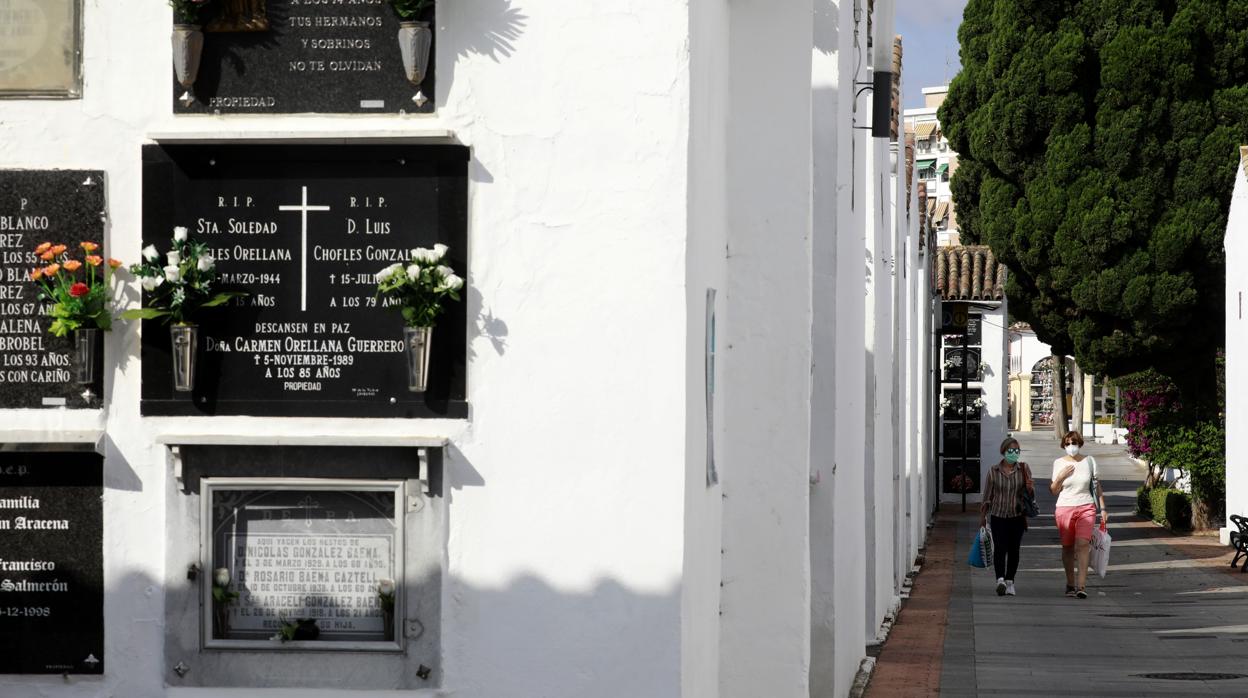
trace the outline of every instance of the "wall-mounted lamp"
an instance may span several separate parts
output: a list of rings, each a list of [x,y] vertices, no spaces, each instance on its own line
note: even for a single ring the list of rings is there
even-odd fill
[[[892,138],[891,122],[892,114],[893,55],[894,20],[896,0],[876,0],[874,6],[873,33],[875,39],[872,43],[873,91],[872,138]]]

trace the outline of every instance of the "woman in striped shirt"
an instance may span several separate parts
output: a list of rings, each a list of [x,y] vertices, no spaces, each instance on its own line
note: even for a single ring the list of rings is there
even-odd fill
[[[994,547],[993,563],[997,575],[996,590],[997,595],[1015,595],[1015,575],[1018,567],[1022,536],[1026,528],[1026,518],[1020,505],[1019,496],[1025,486],[1034,497],[1034,484],[1028,465],[1020,461],[1021,451],[1018,441],[1013,438],[1006,438],[999,447],[1003,458],[990,469],[983,487],[980,526],[990,525]]]

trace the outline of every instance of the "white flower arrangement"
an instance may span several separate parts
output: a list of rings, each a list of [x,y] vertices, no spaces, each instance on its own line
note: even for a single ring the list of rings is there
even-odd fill
[[[405,323],[409,327],[433,327],[446,299],[460,300],[459,292],[464,286],[464,280],[456,274],[451,267],[442,262],[449,248],[442,244],[436,244],[432,249],[422,248],[411,249],[408,263],[393,263],[376,273],[377,294],[394,299],[401,310]]]
[[[150,244],[142,249],[143,262],[129,268],[138,277],[142,289],[149,294],[145,307],[126,311],[122,316],[127,319],[160,319],[178,324],[190,324],[200,309],[224,305],[232,299],[246,294],[241,292],[216,290],[215,285],[217,277],[216,260],[207,245],[201,242],[190,242],[187,228],[180,226],[174,228],[171,248],[165,255],[165,266],[160,263],[161,255],[155,246]]]

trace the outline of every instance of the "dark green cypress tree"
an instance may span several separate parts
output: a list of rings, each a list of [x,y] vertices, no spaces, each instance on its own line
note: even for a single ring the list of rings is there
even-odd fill
[[[938,115],[961,160],[952,187],[964,240],[988,244],[1011,271],[1007,290],[1012,316],[1028,322],[1055,351],[1073,354],[1085,371],[1114,377],[1152,367],[1170,376],[1192,396],[1211,396],[1216,352],[1223,342],[1224,258],[1222,244],[1240,144],[1248,142],[1248,0],[969,0],[959,32],[963,67]]]

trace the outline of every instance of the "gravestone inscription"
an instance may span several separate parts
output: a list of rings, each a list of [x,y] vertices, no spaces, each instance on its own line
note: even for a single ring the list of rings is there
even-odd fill
[[[204,145],[147,146],[144,151],[144,242],[166,250],[174,226],[188,226],[191,241],[205,242],[213,251],[223,287],[247,292],[246,296],[202,314],[198,377],[190,399],[174,395],[170,384],[170,335],[152,321],[144,322],[142,413],[176,415],[217,414],[288,416],[466,417],[465,389],[466,315],[464,302],[449,302],[434,331],[429,386],[423,394],[407,391],[401,314],[376,296],[375,274],[385,266],[409,259],[411,249],[441,243],[450,247],[445,263],[467,278],[466,229],[467,149],[449,145],[406,146]]]
[[[258,7],[236,12],[230,7],[241,3],[218,3],[205,28],[202,56],[194,91],[198,99],[191,103],[179,99],[184,92],[175,82],[171,94],[175,113],[430,113],[434,111],[434,50],[430,51],[429,65],[421,85],[411,85],[405,73],[399,40],[399,21],[386,0],[267,0]],[[433,20],[431,7],[423,19]]]
[[[105,179],[102,171],[70,170],[39,171],[0,170],[0,408],[99,407],[98,398],[83,397],[84,390],[89,387],[95,397],[103,393],[103,373],[97,363],[96,380],[90,386],[75,383],[71,357],[73,336],[55,337],[47,332],[52,320],[45,314],[38,283],[28,276],[34,267],[48,265],[34,251],[44,241],[64,244],[77,260],[83,260],[81,242],[103,243],[105,211]]]
[[[0,451],[0,673],[45,674],[102,674],[104,669],[102,505],[102,456],[92,452],[58,452]]]
[[[402,531],[396,523],[399,484],[383,489],[305,489],[296,485],[275,489],[209,487],[213,569],[228,569],[231,589],[239,597],[213,610],[218,613],[209,642],[269,641],[288,629],[286,640],[316,640],[322,642],[393,643],[393,608],[384,608],[378,591],[382,580],[389,580],[391,595],[401,569]],[[206,604],[219,603],[208,597]]]

